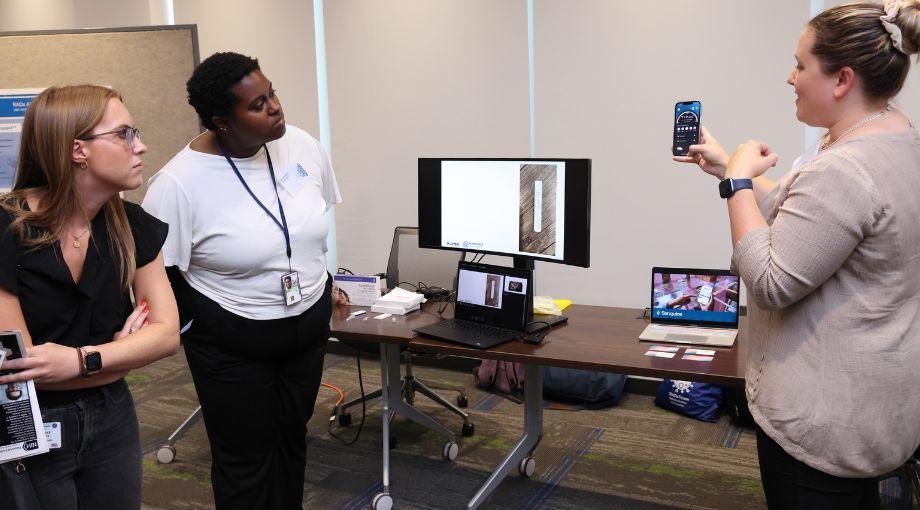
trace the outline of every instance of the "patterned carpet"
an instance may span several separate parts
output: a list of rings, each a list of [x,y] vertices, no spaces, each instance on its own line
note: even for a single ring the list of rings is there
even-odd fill
[[[600,411],[578,411],[550,408],[544,414],[545,434],[536,452],[537,469],[529,481],[513,472],[484,504],[483,508],[507,509],[662,508],[765,508],[759,479],[753,433],[730,425],[726,418],[711,425],[655,408],[649,396],[627,394],[619,406]],[[473,437],[461,438],[460,456],[453,463],[441,460],[442,437],[398,416],[391,431],[398,441],[391,455],[391,493],[399,509],[462,509],[517,439],[523,424],[523,406],[475,389],[468,373],[417,366],[414,373],[421,380],[466,386],[469,397],[469,410],[477,431]],[[158,464],[154,455],[159,445],[197,406],[195,391],[182,353],[133,373],[129,379],[137,404],[144,447],[144,506],[150,509],[213,509],[209,477],[210,458],[203,424],[199,422],[176,444],[177,458],[170,464]],[[309,442],[304,501],[304,508],[356,510],[370,507],[370,500],[381,488],[381,428],[379,400],[369,403],[367,420],[358,443],[348,446],[328,434],[328,416],[339,395],[322,387],[308,433]],[[355,357],[328,354],[323,380],[344,390],[349,397],[359,394]],[[460,419],[418,395],[417,406],[459,434]],[[367,359],[362,365],[366,392],[379,386],[379,366]],[[358,406],[354,413],[355,424],[346,429],[337,428],[338,435],[353,437],[361,414]]]

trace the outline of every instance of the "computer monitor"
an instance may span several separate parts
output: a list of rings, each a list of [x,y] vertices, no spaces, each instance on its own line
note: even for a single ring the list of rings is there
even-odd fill
[[[515,266],[528,265],[532,268],[534,260],[589,267],[590,243],[590,159],[476,158],[418,158],[418,185],[419,247],[476,252],[515,257]]]

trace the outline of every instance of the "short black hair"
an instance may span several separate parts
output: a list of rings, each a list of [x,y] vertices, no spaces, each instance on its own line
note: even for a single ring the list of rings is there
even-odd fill
[[[219,52],[212,55],[199,64],[186,84],[189,104],[195,109],[203,125],[210,130],[216,130],[217,126],[212,121],[212,117],[216,116],[221,117],[228,115],[232,110],[233,104],[239,99],[229,90],[247,75],[260,68],[258,60],[247,56],[232,52]]]

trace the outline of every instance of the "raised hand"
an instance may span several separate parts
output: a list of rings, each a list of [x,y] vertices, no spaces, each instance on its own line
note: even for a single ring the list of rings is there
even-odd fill
[[[687,156],[673,156],[674,161],[685,163],[692,163],[696,164],[705,172],[721,180],[725,178],[726,169],[729,157],[716,138],[709,133],[707,129],[703,126],[701,129],[701,135],[700,144],[690,146]]]
[[[772,151],[768,145],[763,142],[752,140],[739,145],[731,157],[728,163],[726,173],[727,177],[738,179],[745,178],[752,179],[760,176],[770,168],[776,165],[779,156]]]

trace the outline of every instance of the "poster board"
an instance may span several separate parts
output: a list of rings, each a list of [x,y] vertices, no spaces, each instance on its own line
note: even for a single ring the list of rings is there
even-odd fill
[[[16,171],[23,120],[28,107],[32,101],[43,89],[35,88],[31,89],[0,89],[0,193],[8,192],[12,187]]]
[[[90,83],[114,87],[123,95],[125,104],[133,116],[148,150],[143,157],[145,186],[125,193],[125,198],[136,203],[142,200],[147,180],[201,130],[196,112],[187,102],[186,82],[199,61],[196,25],[163,26],[30,32],[0,32],[0,62],[4,62],[4,71],[0,75],[0,89],[40,89],[55,85]]]

